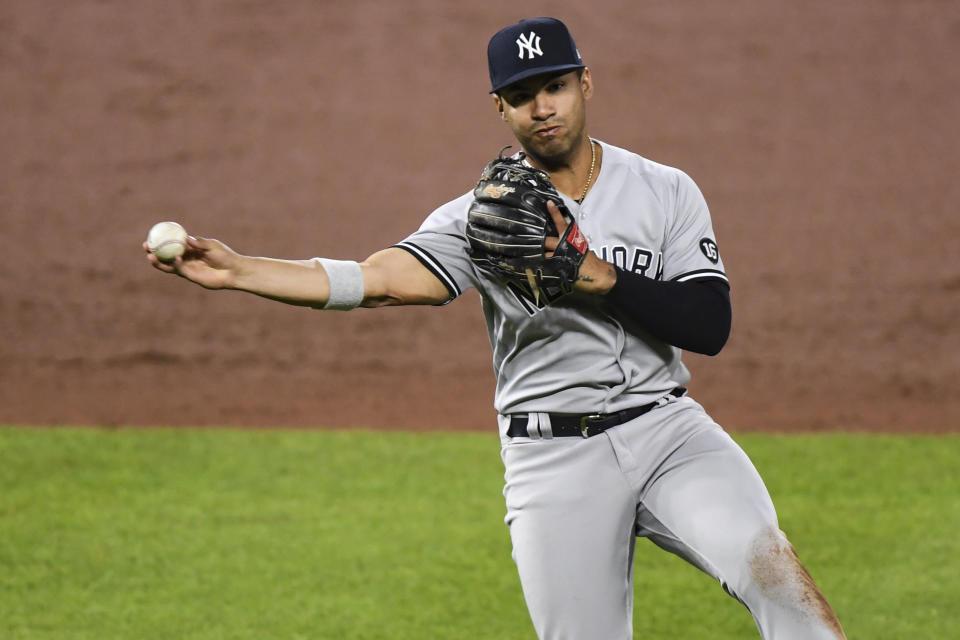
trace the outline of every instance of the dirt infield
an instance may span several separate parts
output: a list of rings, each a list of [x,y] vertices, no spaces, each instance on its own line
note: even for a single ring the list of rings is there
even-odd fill
[[[730,430],[960,430],[960,335],[955,317],[960,304],[959,214],[960,5],[939,1],[638,3],[611,0],[579,5],[531,1],[518,15],[515,3],[359,2],[40,2],[13,0],[0,5],[0,223],[0,324],[0,424],[341,426],[416,429],[493,429],[491,356],[475,292],[444,308],[319,313],[229,292],[208,292],[149,269],[138,247],[153,221],[178,219],[194,234],[218,237],[241,252],[282,257],[361,258],[406,236],[435,207],[467,190],[490,155],[511,139],[486,96],[485,42],[496,29],[523,16],[553,14],[567,21],[596,80],[590,134],[690,172],[707,197],[733,288],[735,328],[726,350],[717,358],[690,357],[694,395]]]

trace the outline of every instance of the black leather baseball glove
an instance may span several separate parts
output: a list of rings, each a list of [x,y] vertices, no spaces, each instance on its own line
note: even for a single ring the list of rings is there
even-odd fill
[[[501,280],[529,286],[538,300],[542,289],[557,294],[571,292],[588,249],[587,242],[546,172],[534,168],[524,162],[525,155],[521,152],[515,157],[503,157],[505,147],[485,168],[474,191],[474,200],[469,211],[466,232],[469,245],[468,253],[477,268]],[[545,241],[547,237],[558,236],[558,230],[547,207],[548,200],[556,204],[567,225],[551,258],[546,256]]]

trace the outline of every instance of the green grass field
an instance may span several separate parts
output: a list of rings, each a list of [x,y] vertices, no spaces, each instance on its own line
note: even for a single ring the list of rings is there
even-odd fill
[[[291,431],[30,429],[0,427],[0,638],[75,639],[150,638],[495,639],[534,638],[512,562],[502,499],[502,471],[496,434]],[[960,628],[960,542],[959,438],[846,435],[804,436],[737,435],[766,479],[786,531],[839,614],[850,638],[955,638]],[[635,623],[636,637],[716,640],[758,637],[749,614],[711,580],[678,559],[641,540],[637,551]]]

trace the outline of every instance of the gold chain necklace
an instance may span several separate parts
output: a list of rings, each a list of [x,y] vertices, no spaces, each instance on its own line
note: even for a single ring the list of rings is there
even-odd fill
[[[576,201],[580,205],[585,197],[592,181],[594,173],[596,161],[596,150],[594,142],[590,139],[591,149],[591,164],[587,180],[584,186],[580,196]]]

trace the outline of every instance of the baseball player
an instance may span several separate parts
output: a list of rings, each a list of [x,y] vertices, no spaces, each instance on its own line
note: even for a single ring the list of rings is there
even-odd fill
[[[682,349],[712,355],[721,351],[731,327],[729,286],[704,197],[688,175],[587,135],[586,108],[594,89],[592,77],[563,22],[539,17],[508,26],[493,36],[487,50],[495,109],[519,142],[520,151],[491,161],[475,189],[435,210],[412,236],[359,262],[322,259],[295,261],[241,256],[216,240],[190,238],[187,254],[168,265],[148,256],[155,267],[210,288],[239,289],[292,304],[332,309],[408,304],[447,304],[471,286],[481,294],[497,382],[495,399],[505,468],[506,519],[523,592],[538,637],[611,640],[632,638],[632,572],[635,538],[645,537],[711,575],[752,613],[763,639],[806,640],[845,638],[839,621],[782,532],[768,492],[749,458],[684,390],[690,376],[681,359]]]

